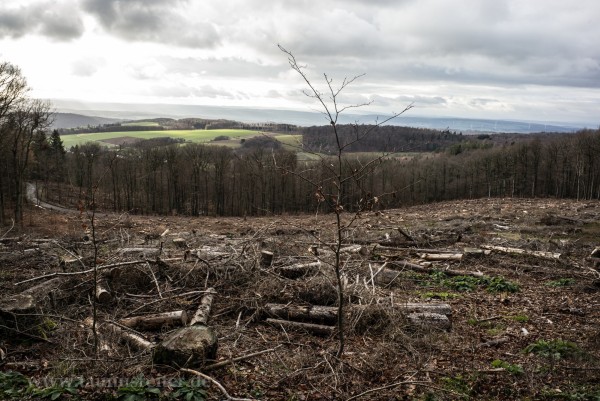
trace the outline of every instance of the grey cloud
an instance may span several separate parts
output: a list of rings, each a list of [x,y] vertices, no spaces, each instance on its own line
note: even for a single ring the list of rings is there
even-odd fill
[[[282,70],[281,66],[268,65],[257,61],[252,61],[246,60],[236,57],[217,58],[213,57],[207,58],[195,58],[191,57],[185,58],[163,57],[158,59],[168,73],[174,73],[186,75],[216,75],[224,77],[229,77],[242,76],[250,78],[263,78],[276,77],[278,73]]]
[[[212,47],[219,42],[219,37],[216,29],[211,23],[201,20],[188,21],[187,17],[178,13],[180,6],[185,6],[187,2],[183,0],[176,1],[158,0],[85,0],[83,4],[84,9],[97,18],[101,25],[110,33],[127,40],[174,44],[195,48],[205,48]],[[182,8],[185,13],[185,7]]]
[[[82,77],[89,77],[94,75],[101,67],[105,65],[105,60],[98,58],[94,58],[92,59],[85,59],[79,60],[73,63],[71,69],[74,75]]]
[[[84,30],[84,26],[81,17],[72,3],[42,2],[44,3],[33,4],[16,8],[3,8],[0,5],[0,38],[5,37],[19,38],[28,34],[40,34],[54,40],[61,41],[67,41],[81,36]]]
[[[198,97],[210,98],[233,99],[237,97],[235,93],[208,85],[204,85],[200,87],[195,87],[183,85],[174,85],[170,86],[156,86],[151,89],[152,95],[167,97],[183,98]]]

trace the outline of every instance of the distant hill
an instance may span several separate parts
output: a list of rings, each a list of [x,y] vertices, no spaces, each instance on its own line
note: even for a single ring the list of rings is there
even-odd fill
[[[118,119],[93,116],[89,116],[80,114],[70,113],[54,113],[54,121],[50,129],[74,128],[79,127],[96,126],[104,124],[109,124],[119,122],[124,120]]]
[[[159,117],[178,119],[186,118],[215,119],[231,120],[249,124],[271,122],[290,124],[307,127],[329,124],[323,115],[317,112],[279,109],[236,107],[198,105],[152,104],[91,103],[73,102],[61,100],[51,100],[55,106],[66,114],[73,113],[83,113],[110,119],[131,120],[149,119]],[[412,111],[391,121],[386,125],[393,125],[432,129],[448,130],[467,134],[488,133],[521,133],[525,134],[540,132],[574,132],[580,129],[595,127],[599,124],[533,121],[525,121],[490,119],[477,119],[445,117],[412,116]],[[340,117],[339,124],[349,124],[357,122],[364,124],[371,124],[388,116],[384,114],[355,114],[349,113]]]

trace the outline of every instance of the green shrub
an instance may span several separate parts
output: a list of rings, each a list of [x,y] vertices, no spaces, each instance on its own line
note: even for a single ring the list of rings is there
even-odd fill
[[[10,371],[5,372],[0,372],[0,399],[23,399],[25,395],[31,387],[31,383],[27,377],[18,372]]]
[[[520,375],[524,373],[524,371],[521,365],[515,364],[511,364],[507,362],[502,360],[497,359],[491,362],[492,366],[496,368],[502,368],[508,372],[514,375]]]
[[[556,360],[577,356],[582,354],[581,350],[574,342],[565,341],[561,339],[547,341],[540,340],[527,346],[524,350],[525,353],[530,353]]]
[[[489,292],[508,292],[513,293],[518,291],[519,287],[515,284],[507,280],[502,277],[494,277],[489,280],[486,285]]]
[[[206,400],[207,395],[205,390],[206,386],[205,381],[201,380],[188,380],[180,379],[173,384],[174,391],[169,395],[169,398],[174,400],[197,401],[202,401]]]
[[[575,283],[575,280],[571,278],[562,278],[555,280],[546,282],[547,287],[548,286],[555,287],[562,287],[569,286]]]
[[[127,401],[134,401],[157,400],[160,395],[160,389],[150,386],[149,382],[141,375],[140,375],[130,381],[128,385],[123,387],[119,387],[117,391],[118,400]]]

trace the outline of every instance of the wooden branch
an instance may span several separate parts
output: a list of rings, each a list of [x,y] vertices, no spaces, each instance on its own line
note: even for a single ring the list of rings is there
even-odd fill
[[[269,318],[265,321],[270,324],[280,326],[287,330],[305,331],[317,335],[323,335],[327,336],[332,335],[335,331],[335,327],[331,326],[316,324],[284,320],[278,319]]]
[[[536,251],[528,250],[517,248],[507,247],[488,245],[482,245],[481,248],[508,254],[516,254],[532,256],[548,259],[558,260],[563,256],[559,253],[548,252],[542,251]]]
[[[493,347],[510,341],[511,340],[507,337],[502,337],[500,338],[491,340],[481,343],[477,346],[478,348],[489,347]]]
[[[137,316],[126,318],[119,320],[119,323],[125,326],[142,330],[156,330],[160,329],[164,326],[176,326],[180,325],[185,326],[188,320],[187,313],[183,310],[177,310],[179,311],[174,311],[148,315]]]

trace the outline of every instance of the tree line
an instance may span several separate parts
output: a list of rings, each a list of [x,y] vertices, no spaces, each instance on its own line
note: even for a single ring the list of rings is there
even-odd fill
[[[335,183],[325,180],[327,163],[311,161],[298,161],[296,153],[276,146],[268,146],[264,139],[256,147],[249,145],[236,149],[198,144],[155,146],[139,146],[110,150],[94,142],[74,147],[67,155],[62,179],[71,189],[71,199],[85,199],[94,189],[99,192],[94,201],[103,209],[140,214],[166,214],[235,216],[311,212],[320,205],[314,182],[322,186],[322,193],[329,193]],[[600,150],[600,130],[586,130],[579,133],[548,137],[543,141],[539,138],[487,148],[468,149],[461,152],[422,153],[411,156],[391,154],[372,163],[373,156],[348,154],[343,158],[344,168],[353,171],[362,169],[366,172],[354,181],[343,183],[343,205],[346,210],[364,209],[364,201],[374,208],[389,208],[440,201],[486,197],[546,197],[588,199],[600,199],[600,160],[596,156]],[[301,171],[303,179],[296,177]]]

